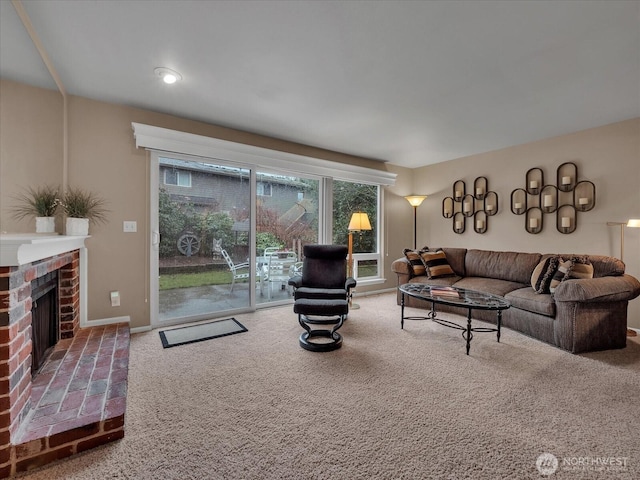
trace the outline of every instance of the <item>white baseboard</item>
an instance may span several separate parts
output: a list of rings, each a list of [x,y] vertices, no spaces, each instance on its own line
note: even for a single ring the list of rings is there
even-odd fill
[[[114,324],[119,323],[130,323],[130,316],[122,316],[118,317],[114,317],[94,320],[87,321],[85,322],[81,322],[80,327],[82,328],[94,326],[98,326]]]
[[[631,327],[626,327],[629,329],[635,331],[639,336],[640,334],[640,329]]]
[[[140,327],[130,328],[130,333],[132,334],[145,332],[153,330],[154,329],[150,326],[144,326]]]
[[[81,327],[86,327],[104,325],[126,322],[126,323],[130,323],[130,316],[123,316],[121,317],[115,317],[88,321],[85,325],[81,325]],[[396,292],[397,288],[391,288],[366,292],[359,292],[356,290],[354,297],[364,297],[386,293]],[[135,327],[130,329],[131,334],[147,332],[159,327],[145,326]]]
[[[385,293],[389,293],[397,291],[397,288],[392,288],[376,290],[364,292],[358,292],[357,288],[357,286],[354,295],[354,297],[363,297],[381,294]]]

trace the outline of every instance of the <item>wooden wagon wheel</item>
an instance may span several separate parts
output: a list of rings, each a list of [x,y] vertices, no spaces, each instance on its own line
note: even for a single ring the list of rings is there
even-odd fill
[[[200,240],[196,235],[191,232],[187,232],[178,238],[177,245],[178,251],[182,254],[186,256],[191,256],[197,254],[200,248]]]

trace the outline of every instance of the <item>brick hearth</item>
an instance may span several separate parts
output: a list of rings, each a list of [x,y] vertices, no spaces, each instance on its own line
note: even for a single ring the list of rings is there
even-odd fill
[[[15,458],[16,472],[24,471],[124,437],[124,418],[126,405],[129,347],[129,324],[120,324],[80,329],[73,339],[61,340],[33,382],[31,398],[32,408],[23,427],[19,433],[15,447]]]
[[[0,266],[0,479],[120,438],[124,435],[129,347],[129,326],[125,324],[80,328],[80,278],[79,251],[75,250],[38,260],[22,266]],[[38,374],[32,379],[31,281],[58,269],[59,324],[60,340]]]

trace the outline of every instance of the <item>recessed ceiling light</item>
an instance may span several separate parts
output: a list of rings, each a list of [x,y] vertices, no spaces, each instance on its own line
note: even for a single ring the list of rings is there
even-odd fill
[[[162,79],[165,83],[169,84],[173,84],[182,79],[181,74],[175,71],[165,67],[159,67],[154,69],[154,73]]]

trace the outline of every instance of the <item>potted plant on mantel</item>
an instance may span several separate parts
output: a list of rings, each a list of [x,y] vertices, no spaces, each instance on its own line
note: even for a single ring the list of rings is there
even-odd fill
[[[84,236],[88,235],[89,223],[99,223],[106,222],[106,217],[105,200],[97,196],[92,193],[79,188],[73,188],[69,187],[66,192],[58,203],[62,208],[67,217],[66,222],[66,235],[80,236]]]
[[[47,185],[40,187],[29,187],[22,193],[14,198],[20,203],[15,207],[13,217],[19,220],[29,217],[35,217],[36,221],[36,233],[55,233],[55,216],[58,205],[58,194],[59,188],[55,186]]]

